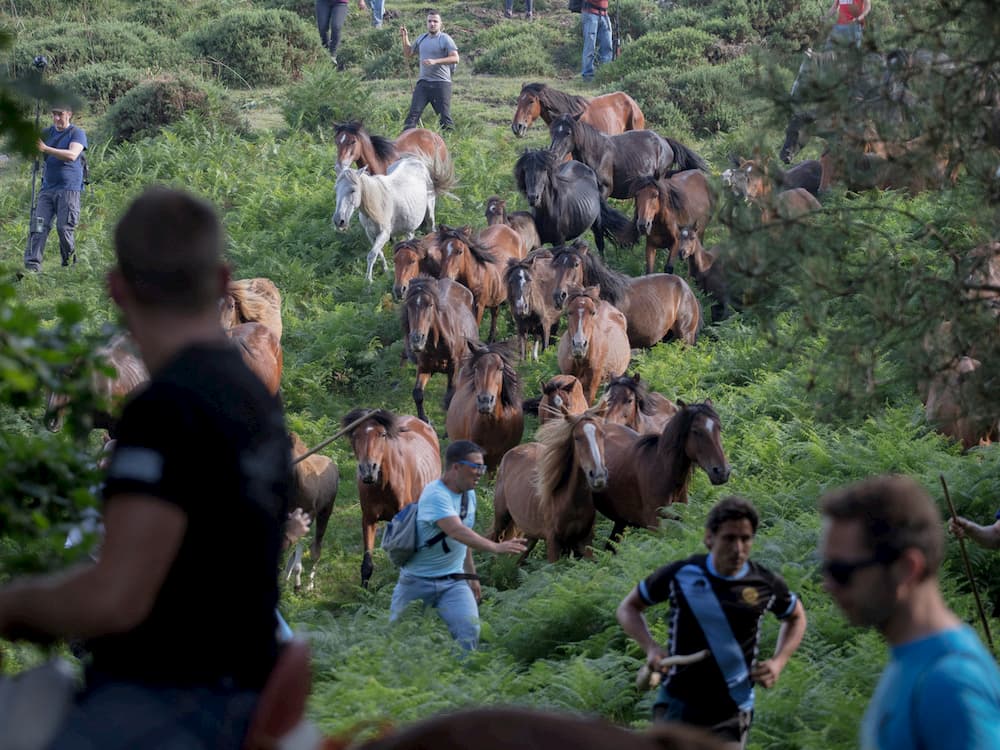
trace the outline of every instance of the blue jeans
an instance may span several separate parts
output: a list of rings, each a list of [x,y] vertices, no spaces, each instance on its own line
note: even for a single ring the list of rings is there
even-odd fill
[[[384,8],[384,0],[370,0],[369,4],[371,11],[373,26],[376,28],[381,28],[383,24]]]
[[[585,10],[581,14],[581,21],[583,32],[583,43],[582,66],[581,74],[584,79],[592,79],[594,75],[594,68],[595,46],[599,57],[599,63],[603,64],[612,61],[612,38],[610,21],[608,17],[590,13]]]
[[[860,50],[862,39],[862,34],[863,30],[861,24],[855,22],[848,24],[838,24],[834,25],[824,45],[824,50],[830,50],[835,48],[835,45],[840,46],[852,46]]]
[[[477,604],[471,588],[466,580],[438,579],[415,576],[402,571],[393,593],[390,611],[390,622],[397,621],[409,603],[417,600],[437,609],[452,635],[463,649],[471,650],[477,648],[480,630]]]
[[[75,260],[75,230],[80,214],[81,191],[71,190],[43,190],[39,194],[33,222],[41,222],[41,231],[35,231],[36,227],[32,226],[31,240],[24,257],[25,267],[32,270],[40,270],[45,247],[54,219],[59,240],[62,262],[64,266]]]

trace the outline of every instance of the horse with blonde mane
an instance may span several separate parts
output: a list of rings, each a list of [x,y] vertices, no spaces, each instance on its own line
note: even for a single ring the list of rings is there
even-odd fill
[[[282,334],[281,295],[277,287],[270,279],[261,277],[229,281],[226,293],[220,302],[220,322],[227,330],[243,323],[256,322],[266,325],[274,332],[280,342]]]

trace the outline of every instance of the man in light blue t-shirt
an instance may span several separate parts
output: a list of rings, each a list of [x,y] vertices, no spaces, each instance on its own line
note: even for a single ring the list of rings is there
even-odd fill
[[[430,483],[424,488],[418,501],[417,520],[418,550],[402,569],[392,597],[389,621],[396,621],[409,603],[418,600],[437,609],[452,635],[464,649],[476,649],[479,637],[478,603],[481,593],[471,549],[495,553],[521,553],[526,549],[523,538],[494,542],[474,532],[476,500],[474,488],[486,469],[482,449],[471,441],[461,440],[450,444],[446,452],[444,473],[441,478]]]
[[[820,502],[824,525],[820,546],[825,586],[852,624],[876,628],[890,645],[891,657],[861,724],[861,750],[898,750],[920,748],[939,750],[995,750],[1000,747],[1000,670],[971,627],[964,625],[945,603],[939,589],[937,574],[943,556],[944,538],[941,518],[928,493],[916,481],[904,476],[879,476],[827,493]]]

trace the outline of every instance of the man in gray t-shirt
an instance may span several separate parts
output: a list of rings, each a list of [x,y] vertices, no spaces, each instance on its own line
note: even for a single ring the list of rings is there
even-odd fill
[[[420,62],[420,74],[412,96],[410,108],[403,126],[404,130],[415,128],[426,106],[429,102],[439,117],[442,130],[451,130],[455,127],[450,112],[453,67],[460,61],[457,47],[450,36],[441,30],[442,24],[440,13],[433,9],[427,13],[427,31],[411,44],[406,26],[400,28],[404,57],[409,58],[416,53]]]

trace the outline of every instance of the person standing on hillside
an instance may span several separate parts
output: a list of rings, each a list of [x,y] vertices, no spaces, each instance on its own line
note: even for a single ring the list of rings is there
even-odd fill
[[[611,61],[613,55],[611,26],[608,14],[608,0],[583,0],[581,12],[581,23],[583,35],[583,46],[581,75],[585,81],[592,81],[595,73],[595,55],[599,64],[604,64]]]
[[[834,0],[826,15],[836,17],[836,21],[826,41],[824,49],[829,50],[835,45],[850,46],[860,49],[865,21],[871,10],[871,0]]]
[[[770,689],[801,642],[806,629],[806,615],[802,604],[781,577],[749,559],[760,517],[751,502],[736,496],[724,498],[707,515],[704,542],[710,554],[693,556],[661,567],[634,588],[618,607],[617,618],[624,631],[644,649],[650,671],[661,672],[661,662],[666,656],[691,655],[707,649],[711,656],[686,665],[671,667],[662,680],[653,710],[653,721],[678,721],[706,728],[723,741],[727,750],[745,749],[753,714],[754,699],[753,684]],[[668,600],[671,608],[669,647],[665,649],[653,639],[643,614],[647,608]],[[765,612],[772,612],[781,622],[774,655],[767,660],[757,660],[761,620]]]
[[[293,488],[290,444],[279,398],[272,396],[228,339],[219,322],[218,301],[228,288],[229,272],[223,261],[224,233],[212,206],[179,190],[153,186],[131,203],[114,230],[116,265],[108,274],[108,288],[141,352],[152,379],[124,408],[103,489],[105,535],[98,560],[61,574],[16,580],[0,588],[0,637],[40,641],[78,638],[92,657],[85,682],[51,748],[121,750],[138,747],[241,749],[257,699],[277,659],[277,567],[283,527]]]
[[[442,20],[439,11],[429,10],[426,17],[427,32],[421,35],[411,44],[407,28],[402,25],[400,32],[404,56],[408,59],[416,53],[420,62],[420,72],[412,97],[410,107],[403,126],[404,130],[415,128],[428,102],[439,117],[441,129],[446,132],[454,129],[454,122],[451,116],[450,108],[452,93],[452,76],[454,67],[459,61],[458,49],[452,38],[442,31]]]
[[[328,52],[332,62],[337,63],[336,53],[341,39],[341,32],[347,16],[349,7],[349,0],[316,0],[315,13],[321,44]],[[367,8],[364,0],[358,0],[358,8],[363,11]]]
[[[437,609],[452,635],[463,649],[471,650],[478,646],[480,629],[477,604],[481,597],[480,585],[472,555],[472,549],[497,554],[511,554],[525,552],[525,539],[511,539],[500,542],[493,542],[474,531],[476,500],[474,488],[486,470],[482,449],[473,441],[459,440],[450,444],[446,452],[444,472],[440,479],[430,482],[421,492],[417,509],[417,551],[402,568],[391,599],[390,622],[397,621],[409,603],[418,600]]]
[[[825,586],[852,625],[877,629],[890,645],[890,657],[861,724],[861,750],[895,750],[905,748],[932,748],[936,750],[994,750],[1000,747],[1000,670],[975,633],[948,608],[939,589],[938,572],[944,553],[944,535],[940,515],[928,492],[910,477],[892,475],[875,477],[826,493],[819,502],[824,526],[819,547]]]
[[[37,147],[45,156],[43,178],[31,229],[31,240],[25,252],[24,263],[26,269],[37,272],[41,270],[44,250],[54,219],[59,240],[62,263],[64,267],[76,262],[75,231],[80,215],[81,197],[84,186],[84,169],[81,157],[88,144],[86,135],[82,128],[72,124],[73,111],[69,105],[57,105],[51,110],[53,125],[43,131]]]

